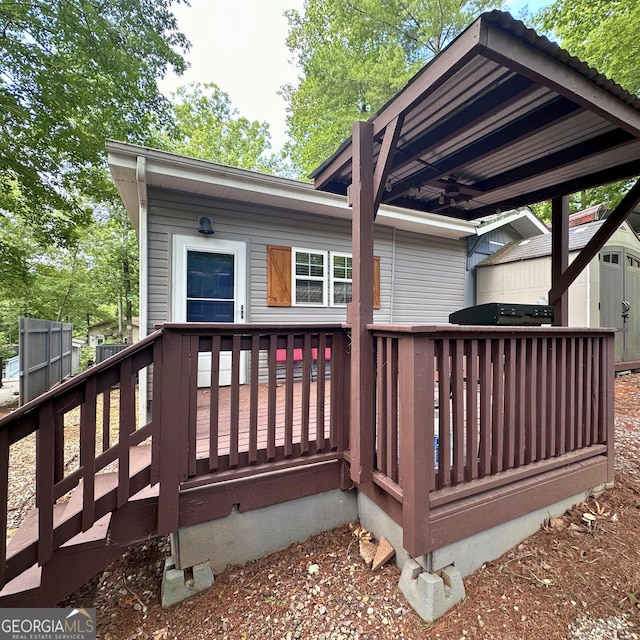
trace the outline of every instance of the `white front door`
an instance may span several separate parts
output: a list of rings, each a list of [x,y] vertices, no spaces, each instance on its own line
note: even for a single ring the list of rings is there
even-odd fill
[[[209,237],[174,236],[173,320],[177,322],[220,322],[241,323],[246,322],[246,243],[214,239]],[[211,386],[211,353],[199,353],[198,387]],[[223,352],[220,357],[220,385],[229,385],[231,381],[231,353]],[[245,383],[246,371],[245,358],[242,357],[240,365],[240,383]]]

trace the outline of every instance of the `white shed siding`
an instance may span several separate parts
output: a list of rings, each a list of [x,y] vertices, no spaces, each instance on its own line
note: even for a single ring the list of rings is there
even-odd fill
[[[266,302],[267,248],[270,244],[351,253],[350,222],[332,218],[228,201],[208,199],[181,193],[153,189],[149,194],[148,238],[149,242],[149,327],[170,318],[171,256],[173,234],[197,236],[198,218],[204,214],[211,218],[216,238],[247,242],[248,306],[246,320],[256,323],[346,321],[346,307],[269,307]],[[374,322],[444,322],[451,311],[464,306],[465,242],[394,231],[389,227],[376,226],[374,253],[381,258],[381,309],[374,313]],[[396,264],[395,278],[393,274],[394,253]]]
[[[492,302],[517,303],[533,304],[548,300],[548,292],[551,286],[551,258],[545,257],[477,268],[477,304]],[[590,271],[597,268],[598,262],[596,258],[590,265],[589,269],[583,271],[569,289],[569,326],[590,326],[587,316],[587,285]],[[578,253],[574,252],[568,257],[571,263]]]

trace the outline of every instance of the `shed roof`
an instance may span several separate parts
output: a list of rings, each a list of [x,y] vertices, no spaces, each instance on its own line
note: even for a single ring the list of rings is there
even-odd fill
[[[495,11],[481,15],[474,23],[418,73],[401,92],[371,118],[374,136],[374,163],[380,155],[387,126],[398,124],[397,146],[387,164],[389,172],[381,202],[470,220],[618,180],[640,175],[640,100],[507,13]],[[317,189],[344,194],[352,180],[352,139],[347,139],[330,159],[312,173]]]
[[[548,256],[552,255],[552,238],[550,233],[510,243],[500,249],[477,265],[479,267],[489,266],[526,260]],[[569,228],[569,252],[577,251],[585,247],[588,242],[602,225],[605,220],[600,220]]]

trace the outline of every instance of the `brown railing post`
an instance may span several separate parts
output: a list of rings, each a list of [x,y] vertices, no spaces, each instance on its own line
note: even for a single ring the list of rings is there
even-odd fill
[[[402,516],[403,534],[403,546],[411,556],[418,557],[430,551],[429,494],[434,476],[434,342],[424,335],[406,335],[399,340],[399,464],[400,484],[403,490]]]
[[[187,451],[183,441],[184,435],[180,426],[185,425],[188,408],[186,404],[189,397],[189,373],[188,350],[184,350],[185,342],[181,331],[165,327],[163,336],[162,365],[164,370],[162,378],[162,390],[159,398],[154,398],[154,404],[159,401],[162,405],[159,412],[160,420],[160,447],[159,452],[160,464],[159,469],[160,483],[158,503],[158,535],[165,535],[177,531],[179,523],[179,489],[182,468],[186,471],[187,460],[181,459]]]

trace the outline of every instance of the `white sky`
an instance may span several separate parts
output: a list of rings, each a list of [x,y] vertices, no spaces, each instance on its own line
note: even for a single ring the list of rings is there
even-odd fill
[[[173,5],[180,29],[193,45],[186,58],[191,66],[182,77],[171,75],[160,83],[162,90],[168,94],[179,86],[194,82],[214,82],[228,95],[233,105],[241,115],[251,119],[269,122],[273,150],[279,150],[286,140],[286,102],[277,94],[282,85],[297,82],[298,70],[290,61],[293,56],[286,46],[287,22],[283,15],[285,9],[303,10],[303,0],[190,0],[191,6]],[[508,7],[515,17],[526,4],[533,13],[551,0],[507,0]]]
[[[277,92],[282,85],[297,82],[298,73],[296,67],[288,62],[293,57],[286,46],[287,22],[283,14],[285,9],[302,9],[304,0],[191,0],[191,7],[174,4],[174,11],[180,28],[193,45],[186,58],[191,66],[183,76],[166,78],[160,85],[165,93],[192,82],[213,82],[227,93],[233,105],[241,115],[251,120],[267,121],[270,126],[273,150],[280,150],[286,139],[286,102]]]

